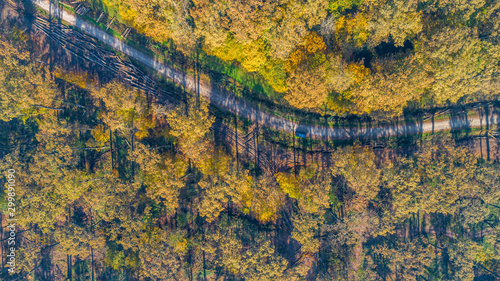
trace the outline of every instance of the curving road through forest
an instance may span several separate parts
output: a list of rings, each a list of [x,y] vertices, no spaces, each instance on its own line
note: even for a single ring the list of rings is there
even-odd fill
[[[500,113],[494,112],[488,116],[478,116],[470,117],[466,115],[433,122],[419,122],[370,127],[334,128],[323,126],[300,124],[263,111],[256,106],[245,101],[233,95],[215,88],[202,81],[197,81],[195,77],[173,68],[142,52],[126,44],[119,39],[77,16],[63,9],[58,5],[45,0],[33,0],[34,4],[54,17],[61,19],[85,33],[153,69],[165,77],[193,92],[210,99],[212,103],[221,108],[260,125],[283,131],[292,132],[299,131],[307,133],[308,137],[331,140],[336,139],[377,138],[382,137],[406,135],[484,126],[488,127],[500,122]]]

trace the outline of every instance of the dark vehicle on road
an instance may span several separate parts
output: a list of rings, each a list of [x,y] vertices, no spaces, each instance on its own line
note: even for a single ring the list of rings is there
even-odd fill
[[[300,131],[296,131],[295,134],[295,136],[302,138],[306,138],[306,134],[308,133]]]

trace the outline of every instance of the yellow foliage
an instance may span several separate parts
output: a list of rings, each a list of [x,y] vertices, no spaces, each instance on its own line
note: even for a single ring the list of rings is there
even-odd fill
[[[336,26],[336,38],[341,42],[343,41],[352,42],[358,47],[363,46],[366,42],[370,34],[368,27],[368,22],[366,18],[363,13],[358,13],[353,16],[342,16],[337,19]]]
[[[140,172],[136,180],[146,186],[146,194],[150,199],[154,200],[158,203],[162,203],[166,208],[169,213],[174,212],[178,205],[178,201],[177,199],[180,189],[184,184],[180,178],[184,175],[186,168],[185,163],[176,161],[169,156],[161,155],[157,151],[146,146],[139,142],[129,157],[129,161],[134,161],[140,167]]]
[[[481,202],[498,202],[500,195],[498,188],[498,170],[484,168],[474,154],[466,148],[456,148],[451,140],[431,138],[418,153],[409,158],[398,158],[386,168],[383,174],[383,181],[390,190],[394,198],[391,213],[384,215],[385,224],[392,225],[402,222],[418,212],[446,214],[446,215],[461,214],[461,220],[468,224],[476,224],[488,217],[488,210],[477,208],[469,195],[474,194],[474,200]],[[472,216],[467,214],[472,212]]]
[[[251,206],[254,193],[251,187],[251,181],[249,177],[247,169],[239,172],[235,164],[231,165],[227,165],[227,163],[222,163],[224,167],[224,170],[212,171],[204,175],[204,178],[198,183],[204,191],[204,196],[198,209],[201,216],[205,217],[208,222],[210,222],[217,218],[226,207],[228,202],[232,202],[235,206],[241,208],[245,213]],[[223,157],[229,160],[229,156],[224,154]]]
[[[289,75],[287,82],[289,89],[285,99],[293,106],[299,108],[308,108],[312,109],[319,108],[325,102],[329,89],[325,82],[325,78],[326,72],[323,65],[318,67],[313,70],[309,70],[306,65],[302,65]]]
[[[147,99],[135,90],[117,82],[108,83],[105,87],[99,89],[95,89],[90,92],[95,99],[94,102],[97,106],[101,106],[102,101],[104,104],[104,108],[100,113],[100,117],[111,130],[128,131],[135,131],[135,136],[139,139],[148,136],[148,130],[156,125],[152,110],[149,107]]]
[[[215,257],[214,261],[220,266],[224,267],[228,271],[235,274],[239,273],[242,261],[241,251],[243,247],[242,243],[235,231],[233,231],[232,225],[224,225],[224,227],[220,227],[213,230],[207,231],[205,241],[202,247],[206,253]]]
[[[374,5],[372,9],[367,12],[370,19],[369,28],[372,33],[370,36],[369,43],[372,46],[376,46],[383,42],[389,43],[393,42],[395,46],[403,47],[405,41],[411,39],[423,30],[422,18],[422,14],[421,10],[418,6],[420,1],[392,0],[390,6],[384,1],[380,1]],[[443,2],[442,0],[438,2]]]
[[[374,199],[377,195],[380,188],[381,173],[381,169],[378,168],[375,161],[376,157],[372,150],[367,147],[362,147],[357,145],[352,147],[347,147],[341,148],[335,152],[332,156],[333,167],[331,168],[333,176],[343,176],[351,189],[355,191],[357,196],[361,197],[362,201]]]
[[[201,162],[198,167],[204,175],[216,176],[225,174],[228,170],[228,165],[232,157],[226,153],[222,148],[213,148],[205,154]]]
[[[12,36],[15,42],[16,41],[26,42],[28,38],[27,34],[21,29],[16,26],[15,26],[13,27],[12,28]]]
[[[279,173],[275,174],[276,181],[277,181],[281,190],[287,194],[292,198],[297,199],[301,197],[301,192],[300,188],[301,180],[296,177],[292,174]]]
[[[304,38],[304,43],[302,44],[306,47],[307,52],[311,54],[320,51],[325,51],[326,49],[326,45],[323,40],[323,38],[313,31]]]
[[[109,132],[105,129],[103,125],[100,124],[94,128],[91,132],[91,134],[96,142],[100,143],[102,145],[109,141],[110,137],[110,136]]]
[[[0,162],[1,168],[16,169],[16,182],[19,178],[19,185],[31,187],[16,189],[16,195],[20,198],[30,198],[31,203],[23,207],[23,212],[27,215],[19,218],[17,222],[25,229],[29,228],[31,224],[36,224],[40,232],[46,233],[53,232],[57,223],[63,222],[67,217],[67,208],[81,197],[90,187],[90,176],[83,172],[74,168],[78,159],[78,152],[72,143],[78,137],[75,129],[64,121],[52,120],[45,118],[40,122],[36,136],[37,145],[28,155],[30,161],[25,164],[19,161],[19,156],[15,154],[9,155]]]
[[[500,94],[499,82],[497,75],[500,70],[500,66],[498,62],[500,59],[500,47],[486,40],[479,38],[478,35],[469,28],[446,28],[441,32],[436,34],[429,40],[424,40],[415,50],[422,55],[421,60],[425,69],[428,73],[432,73],[433,79],[430,89],[435,101],[439,104],[444,104],[448,101],[455,103],[464,96],[470,96],[473,101],[478,96],[485,96],[491,99]]]
[[[370,69],[366,68],[365,67],[363,64],[357,63],[351,63],[347,68],[348,73],[350,74],[355,82],[356,83],[360,83],[363,79],[366,76],[370,75]]]
[[[281,207],[284,201],[284,196],[282,192],[273,184],[269,178],[262,178],[257,181],[253,181],[252,186],[253,195],[251,208],[253,213],[254,213],[259,221],[265,223],[276,220],[277,218],[277,212]]]
[[[174,38],[177,44],[184,49],[189,49],[195,43],[192,35],[193,31],[187,20],[189,11],[187,10],[188,1],[176,1],[152,0],[148,1],[126,0],[103,0],[103,4],[111,10],[117,11],[117,17],[122,19],[127,23],[135,28],[141,33],[157,41],[164,42],[169,39]]]
[[[47,77],[47,75],[43,75],[44,71],[37,64],[30,60],[30,53],[26,51],[21,47],[14,45],[0,36],[0,119],[7,121],[23,115],[24,120],[33,114],[46,113],[48,109],[33,106],[43,106],[48,108],[57,107],[53,105],[59,93],[52,80]]]
[[[241,43],[237,41],[232,33],[228,33],[224,44],[213,49],[210,53],[226,61],[231,61],[235,60],[241,63],[241,66],[246,70],[250,72],[257,72],[262,75],[267,82],[272,86],[275,91],[280,92],[286,91],[285,76],[280,66],[284,63],[280,60],[274,59],[267,54],[267,45],[263,38],[247,43]]]
[[[323,214],[325,210],[330,207],[330,200],[329,195],[331,187],[331,176],[323,172],[314,171],[314,173],[310,179],[308,174],[301,170],[301,178],[305,178],[301,185],[301,197],[298,201],[298,205],[303,213],[314,214]]]
[[[359,87],[352,88],[351,93],[359,112],[371,112],[372,110],[385,111],[388,116],[390,114],[394,116],[400,115],[408,102],[418,100],[425,92],[434,79],[420,66],[416,55],[412,55],[392,65],[390,64],[394,62],[386,61],[373,75],[367,76],[359,83]]]
[[[430,266],[435,258],[435,253],[434,249],[426,238],[422,238],[418,239],[408,240],[404,241],[398,240],[389,245],[393,247],[389,247],[386,245],[377,245],[373,247],[373,252],[382,258],[390,262],[386,265],[390,270],[392,276],[388,276],[390,280],[414,280],[425,274],[425,270]],[[467,280],[465,279],[459,278],[453,280]]]
[[[66,70],[63,69],[58,67],[54,70],[53,75],[58,78],[80,87],[81,88],[86,89],[88,84],[92,84],[93,82],[88,76],[88,74],[84,72],[79,73],[77,72]]]
[[[168,238],[168,243],[173,249],[175,253],[184,253],[187,251],[188,247],[188,240],[184,237],[186,237],[186,233],[181,230],[171,234]]]
[[[293,239],[294,239],[301,244],[301,251],[304,253],[316,253],[319,249],[321,243],[318,238],[314,238],[316,237],[319,226],[323,221],[322,217],[318,217],[308,214],[303,215],[297,215],[292,218],[294,228],[291,235]]]
[[[352,103],[352,96],[350,92],[348,91],[344,91],[346,92],[338,93],[333,93],[329,94],[326,101],[326,105],[329,110],[333,111],[338,114],[342,114],[348,112],[349,108],[349,107]]]
[[[289,74],[290,73],[294,72],[297,67],[302,63],[307,60],[309,56],[318,52],[324,52],[326,49],[326,45],[323,40],[323,38],[313,31],[306,36],[303,40],[302,44],[298,46],[296,50],[290,54],[290,56],[285,63],[285,68]]]
[[[192,160],[196,163],[201,163],[204,154],[208,145],[205,139],[205,135],[207,134],[215,119],[214,117],[209,115],[208,102],[204,100],[199,100],[195,97],[191,97],[188,101],[188,104],[179,106],[172,111],[168,111],[164,108],[157,106],[156,110],[157,114],[165,116],[168,123],[171,129],[170,134],[178,139],[178,142],[180,149],[187,158]]]

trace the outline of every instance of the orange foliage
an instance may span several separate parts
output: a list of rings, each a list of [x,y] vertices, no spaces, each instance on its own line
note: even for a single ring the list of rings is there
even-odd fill
[[[326,45],[324,42],[322,37],[315,32],[311,32],[310,34],[305,37],[303,43],[291,54],[289,58],[285,63],[285,68],[288,73],[292,73],[300,64],[307,60],[308,56],[315,53],[320,52],[324,52],[326,49]]]

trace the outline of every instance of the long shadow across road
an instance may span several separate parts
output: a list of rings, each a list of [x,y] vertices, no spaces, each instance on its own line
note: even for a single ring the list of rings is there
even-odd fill
[[[126,44],[122,41],[100,29],[96,26],[63,9],[56,4],[43,0],[33,0],[34,4],[56,18],[61,19],[85,33],[108,45],[114,49],[123,53],[137,60],[156,71],[166,78],[193,92],[210,99],[212,103],[221,108],[258,124],[278,130],[290,132],[301,131],[307,133],[309,137],[326,140],[343,139],[374,138],[418,134],[448,130],[457,130],[465,128],[478,127],[486,123],[490,125],[499,124],[499,115],[495,112],[487,116],[482,116],[466,118],[452,118],[435,122],[417,122],[410,124],[396,124],[374,127],[333,128],[322,126],[299,124],[263,111],[257,107],[229,93],[211,86],[202,80],[197,84],[195,78],[182,71],[169,66],[150,56]]]

